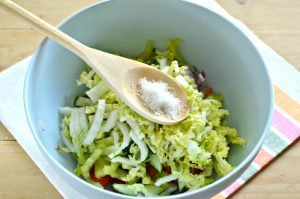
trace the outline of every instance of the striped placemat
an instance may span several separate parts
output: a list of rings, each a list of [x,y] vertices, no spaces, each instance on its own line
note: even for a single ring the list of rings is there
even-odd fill
[[[223,199],[228,197],[243,186],[246,182],[256,174],[287,148],[290,145],[298,139],[300,135],[300,128],[299,124],[300,120],[300,104],[287,95],[287,94],[276,85],[274,86],[275,96],[275,109],[273,117],[272,124],[271,128],[261,149],[256,157],[249,167],[239,179],[234,182],[234,183],[219,194],[212,198],[214,199]]]

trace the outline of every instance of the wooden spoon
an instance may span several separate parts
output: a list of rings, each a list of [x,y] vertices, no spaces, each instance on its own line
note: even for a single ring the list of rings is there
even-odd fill
[[[72,38],[48,23],[44,21],[28,11],[13,2],[9,0],[0,0],[1,4],[9,11],[15,14],[24,20],[30,23],[33,27],[61,45],[77,55],[81,58],[91,67],[95,70],[95,71],[126,104],[136,112],[142,116],[154,122],[167,125],[176,123],[186,118],[189,112],[189,108],[186,94],[182,88],[173,78],[159,70],[142,63],[129,59],[91,48]],[[183,108],[181,112],[177,116],[170,118],[163,115],[156,115],[151,112],[143,105],[138,96],[137,89],[137,84],[138,80],[145,77],[147,80],[160,81],[167,83],[174,93],[181,101]]]

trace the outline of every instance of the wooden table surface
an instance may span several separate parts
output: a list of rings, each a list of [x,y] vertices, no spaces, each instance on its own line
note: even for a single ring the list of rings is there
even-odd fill
[[[299,70],[300,70],[300,0],[218,0],[221,5],[231,14],[245,23],[264,41]],[[32,199],[36,198],[47,199],[63,198],[48,181],[36,166],[1,123],[0,124],[0,199]],[[285,198],[300,198],[300,174],[299,170],[300,160],[300,142],[295,144],[237,193],[232,198],[249,198],[253,199],[266,198],[278,199]],[[0,72],[13,64],[32,54],[43,38],[41,35],[35,32],[26,24],[0,9]],[[39,16],[44,19],[55,25],[63,19],[74,12],[96,1],[95,0],[14,0],[18,3]]]

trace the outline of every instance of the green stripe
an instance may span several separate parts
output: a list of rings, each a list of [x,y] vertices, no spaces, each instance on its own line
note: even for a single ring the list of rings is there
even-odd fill
[[[264,143],[265,146],[272,152],[276,155],[277,155],[283,151],[283,150],[290,144],[275,133],[275,132],[271,130],[268,134]]]
[[[247,181],[257,173],[259,171],[251,164],[247,170],[242,174],[241,179],[245,181]]]
[[[278,134],[271,130],[270,131],[268,134],[264,143],[264,146],[270,150],[273,154],[277,155],[283,151],[289,144],[288,142],[281,138]],[[247,170],[242,174],[241,179],[245,181],[247,181],[255,175],[259,170],[258,170],[251,164]]]

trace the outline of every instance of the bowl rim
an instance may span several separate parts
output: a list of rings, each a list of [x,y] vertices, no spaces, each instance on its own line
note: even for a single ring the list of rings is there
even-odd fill
[[[165,196],[159,196],[154,198],[176,199],[191,196],[197,193],[204,192],[212,188],[218,184],[221,184],[226,181],[231,179],[237,173],[248,165],[249,165],[261,148],[271,125],[272,118],[274,110],[274,94],[269,73],[266,66],[265,62],[256,46],[253,44],[252,40],[249,36],[245,34],[243,30],[234,23],[216,11],[210,9],[210,8],[203,6],[192,0],[177,0],[177,1],[189,4],[198,7],[204,11],[216,16],[225,23],[240,34],[249,44],[255,54],[262,64],[262,71],[266,77],[266,82],[268,89],[268,94],[270,101],[268,108],[268,112],[267,121],[263,129],[263,131],[258,141],[253,149],[246,157],[234,170],[210,184],[204,187],[194,190],[189,191],[175,195]],[[138,197],[134,196],[130,196],[119,193],[101,189],[89,183],[81,178],[77,176],[72,172],[67,169],[56,160],[48,151],[43,145],[33,124],[34,123],[30,113],[31,107],[29,102],[30,98],[28,94],[30,89],[31,81],[34,69],[34,66],[39,59],[41,51],[44,47],[49,39],[45,38],[38,47],[34,53],[31,60],[27,70],[25,79],[24,84],[24,94],[23,92],[24,105],[27,121],[36,142],[39,147],[48,160],[52,161],[58,169],[65,173],[71,178],[76,181],[80,181],[82,183],[86,186],[95,190],[96,191],[101,191],[107,194],[115,197],[128,198],[132,199]],[[61,28],[76,16],[86,12],[93,7],[108,3],[116,0],[104,0],[92,4],[77,11],[73,13],[58,24],[57,28]]]

